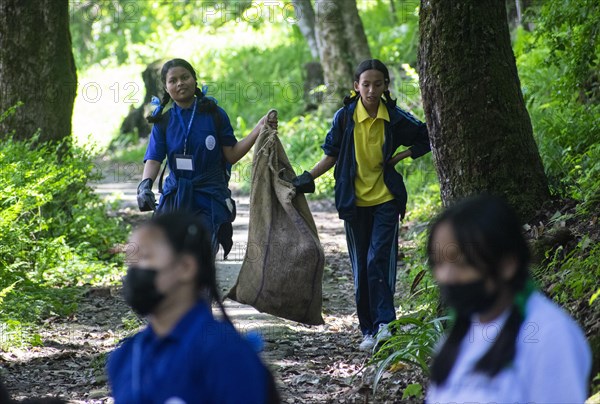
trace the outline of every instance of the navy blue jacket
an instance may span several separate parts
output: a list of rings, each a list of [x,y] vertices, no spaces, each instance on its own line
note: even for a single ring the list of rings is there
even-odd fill
[[[334,116],[332,126],[327,135],[322,148],[326,155],[338,158],[334,169],[335,187],[335,204],[341,219],[349,221],[353,220],[356,208],[355,185],[356,165],[354,135],[355,124],[353,117],[358,100],[336,111]],[[405,215],[407,199],[407,194],[402,175],[392,166],[385,164],[392,157],[399,146],[408,146],[412,153],[411,157],[415,159],[429,152],[431,149],[426,125],[407,112],[399,108],[386,105],[390,118],[390,122],[385,121],[383,154],[384,164],[384,182],[394,197],[400,207],[401,219]]]

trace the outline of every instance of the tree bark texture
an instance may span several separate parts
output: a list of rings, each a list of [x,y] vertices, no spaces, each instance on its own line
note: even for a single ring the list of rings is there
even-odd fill
[[[316,22],[316,34],[321,63],[323,67],[325,80],[328,91],[326,102],[334,101],[338,106],[340,101],[352,88],[354,69],[363,60],[371,58],[370,50],[356,4],[356,0],[315,0]]]
[[[5,139],[13,130],[15,139],[28,139],[40,128],[40,142],[59,140],[71,136],[71,121],[77,85],[76,72],[69,29],[69,4],[67,0],[1,0],[0,5],[0,113],[20,102],[24,103],[14,115],[0,122],[0,139]]]
[[[505,3],[497,0],[421,0],[419,62],[420,84],[433,155],[441,186],[441,196],[445,205],[457,199],[470,195],[485,192],[504,196],[519,212],[524,220],[529,218],[549,196],[547,182],[520,87],[520,83],[510,42]]]
[[[300,31],[307,42],[313,59],[318,60],[319,56],[319,51],[316,37],[315,18],[315,12],[312,5],[311,0],[293,0],[293,4],[296,10],[296,14],[298,18],[297,24]]]
[[[140,138],[146,138],[150,135],[152,127],[145,118],[153,111],[154,107],[150,104],[152,95],[162,99],[164,92],[164,86],[161,79],[161,71],[162,67],[167,60],[159,59],[149,64],[142,73],[142,77],[145,85],[145,94],[143,102],[141,106],[137,108],[131,108],[129,113],[123,121],[120,130],[121,134],[137,132]]]

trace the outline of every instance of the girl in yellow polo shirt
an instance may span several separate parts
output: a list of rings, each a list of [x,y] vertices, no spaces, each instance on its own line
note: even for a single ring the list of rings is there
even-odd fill
[[[334,166],[336,208],[344,221],[349,253],[353,271],[357,312],[363,339],[359,346],[360,350],[371,350],[375,344],[375,337],[381,340],[391,336],[386,324],[395,319],[394,298],[396,275],[399,218],[404,218],[407,196],[402,177],[393,167],[401,160],[408,157],[418,158],[431,150],[426,126],[407,112],[400,109],[391,97],[388,87],[390,82],[389,71],[383,63],[376,59],[364,60],[357,68],[354,78],[355,95],[344,100],[344,105],[334,116],[332,125],[322,147],[326,156],[309,172],[305,172],[293,181],[299,192],[314,192],[314,179],[325,173]],[[396,153],[399,146],[408,146],[406,150]]]

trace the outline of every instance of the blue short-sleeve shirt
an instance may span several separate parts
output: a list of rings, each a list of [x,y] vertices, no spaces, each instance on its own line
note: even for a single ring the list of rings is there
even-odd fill
[[[112,392],[116,404],[157,403],[263,403],[267,400],[268,382],[268,371],[262,363],[250,344],[236,332],[232,325],[214,319],[209,306],[204,302],[200,302],[184,316],[169,335],[161,338],[157,336],[150,327],[123,342],[109,357],[107,367]]]
[[[187,141],[186,154],[191,155],[194,165],[194,172],[186,171],[177,171],[175,165],[175,154],[184,154],[184,146],[188,124],[192,116],[192,108],[183,109],[174,103],[172,108],[168,111],[169,117],[166,128],[158,124],[153,126],[144,160],[153,160],[161,162],[167,157],[171,174],[175,173],[181,178],[191,178],[219,166],[224,164],[223,146],[234,146],[237,142],[229,118],[224,110],[218,106],[215,118],[210,112],[196,112]],[[179,116],[183,119],[184,128]],[[214,122],[217,117],[219,122]]]

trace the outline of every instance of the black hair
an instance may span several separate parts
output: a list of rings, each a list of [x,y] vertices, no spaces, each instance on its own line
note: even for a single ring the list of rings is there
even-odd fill
[[[381,72],[384,76],[385,84],[389,85],[390,79],[389,71],[383,62],[377,59],[368,59],[360,63],[356,69],[354,75],[354,82],[360,82],[360,77],[365,71],[370,70],[376,70]],[[392,98],[389,89],[386,89],[383,93],[385,97],[384,101],[386,105],[394,107],[396,106],[396,100]],[[360,96],[360,94],[357,94],[353,96],[346,96],[343,101],[345,106],[346,106],[357,100]]]
[[[167,105],[171,98],[166,89],[166,77],[170,69],[176,67],[182,67],[189,71],[193,78],[197,82],[196,72],[190,63],[183,59],[176,58],[166,62],[162,67],[161,72],[161,81],[165,87],[163,96],[159,107],[149,115],[146,118],[149,123],[156,123],[160,121],[163,109]],[[195,90],[195,95],[198,99],[197,112],[213,112],[217,110],[217,103],[210,97],[205,97],[205,94],[197,86]]]
[[[459,248],[467,263],[483,272],[484,277],[500,280],[500,265],[503,259],[513,256],[517,262],[517,269],[513,277],[507,284],[515,298],[508,319],[491,347],[477,362],[474,370],[492,377],[512,362],[516,353],[516,340],[525,316],[525,304],[533,288],[528,268],[530,259],[530,253],[517,215],[507,202],[500,198],[486,195],[467,198],[447,209],[432,222],[429,232],[428,244],[429,266],[434,267],[442,252],[432,243],[436,229],[442,224],[450,225]],[[458,356],[461,342],[471,326],[470,316],[459,315],[455,320],[442,347],[434,359],[431,369],[431,380],[440,386],[445,382],[451,371]]]
[[[209,233],[198,216],[179,212],[155,215],[155,216],[143,225],[149,227],[158,229],[162,231],[175,253],[180,254],[190,254],[196,259],[198,266],[198,272],[196,278],[196,285],[199,292],[206,290],[209,294],[210,303],[215,302],[221,311],[223,316],[226,321],[231,322],[225,311],[218,292],[216,277],[216,270],[211,237]]]
[[[170,245],[177,254],[189,254],[195,257],[199,266],[196,281],[198,291],[208,290],[211,302],[216,302],[224,318],[229,324],[233,325],[225,310],[218,291],[216,279],[216,271],[211,236],[198,216],[180,212],[173,212],[155,216],[143,225],[148,227],[160,229],[166,237]],[[267,380],[266,393],[266,403],[280,403],[280,397],[272,374],[269,369],[265,367]]]

